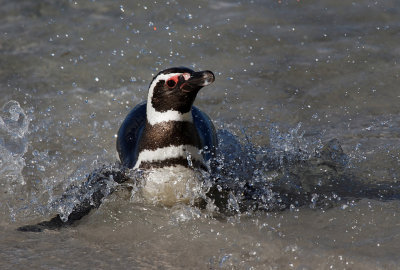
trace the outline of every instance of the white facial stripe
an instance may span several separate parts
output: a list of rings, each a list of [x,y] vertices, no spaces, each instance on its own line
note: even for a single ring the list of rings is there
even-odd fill
[[[163,122],[170,121],[187,121],[192,122],[192,116],[191,112],[185,113],[183,114],[177,111],[173,110],[169,110],[165,112],[157,112],[152,105],[151,100],[153,96],[154,87],[156,86],[158,82],[162,80],[166,81],[173,76],[182,75],[182,73],[171,73],[167,74],[162,74],[158,75],[156,79],[151,83],[149,90],[147,104],[147,118],[148,122],[152,125]]]
[[[154,162],[166,160],[166,159],[182,157],[186,158],[190,155],[192,160],[197,160],[203,162],[203,158],[199,151],[199,149],[194,146],[190,145],[181,145],[179,146],[172,146],[161,148],[154,150],[144,150],[139,153],[138,159],[134,167],[134,168],[138,168],[142,162]]]

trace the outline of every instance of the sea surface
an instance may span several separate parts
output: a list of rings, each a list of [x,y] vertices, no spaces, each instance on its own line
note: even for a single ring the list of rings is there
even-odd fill
[[[400,3],[396,0],[370,0],[348,1],[326,0],[192,1],[30,0],[22,1],[0,0],[0,269],[351,269],[400,269]],[[72,227],[38,233],[16,231],[19,226],[36,223],[66,211],[69,206],[55,203],[68,187],[84,182],[88,174],[105,164],[114,164],[118,159],[115,147],[117,131],[127,113],[145,98],[151,78],[160,71],[171,66],[186,66],[196,70],[212,70],[217,81],[199,92],[195,104],[210,116],[223,140],[222,155],[228,156],[234,152],[232,160],[221,160],[227,182],[252,186],[258,206],[245,210],[235,208],[235,203],[246,204],[239,191],[230,197],[231,213],[225,215],[210,207],[202,209],[187,205],[177,205],[170,208],[143,203],[133,193],[127,198],[111,196],[96,210]],[[279,199],[289,193],[300,197],[290,202]]]

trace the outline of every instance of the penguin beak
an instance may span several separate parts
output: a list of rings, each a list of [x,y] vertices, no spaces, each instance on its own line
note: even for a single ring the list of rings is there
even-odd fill
[[[207,70],[208,71],[204,71],[196,72],[192,73],[186,82],[181,85],[181,89],[185,92],[199,91],[202,87],[206,86],[214,82],[215,81],[215,77],[213,73],[212,72]]]

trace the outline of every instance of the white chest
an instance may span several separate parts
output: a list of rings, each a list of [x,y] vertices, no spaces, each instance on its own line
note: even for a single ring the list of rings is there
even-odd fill
[[[181,165],[171,166],[151,169],[145,172],[145,177],[140,190],[142,197],[146,202],[157,204],[161,204],[167,206],[171,206],[177,203],[190,203],[200,196],[201,188],[201,173]]]

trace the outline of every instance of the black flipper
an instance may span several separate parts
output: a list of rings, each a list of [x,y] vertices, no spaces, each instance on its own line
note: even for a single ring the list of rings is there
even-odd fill
[[[117,149],[121,163],[128,168],[133,168],[136,162],[138,157],[138,153],[139,141],[146,122],[146,102],[142,102],[142,103],[135,106],[127,116],[121,125],[118,132],[117,145]]]
[[[59,214],[50,220],[41,222],[35,225],[28,225],[19,227],[17,230],[27,232],[40,232],[46,229],[51,230],[59,229],[63,227],[72,225],[77,221],[88,214],[91,210],[99,207],[103,199],[114,191],[117,184],[120,184],[130,179],[125,172],[125,168],[118,165],[112,166],[104,166],[94,171],[88,176],[87,181],[78,187],[72,187],[68,189],[58,202],[62,204],[68,203],[68,201],[73,201],[77,200],[81,202],[74,206],[72,211],[68,216],[68,220],[64,222]]]
[[[203,152],[203,157],[205,161],[207,161],[214,157],[215,157],[216,149],[218,142],[215,128],[210,118],[203,112],[199,109],[193,105],[192,110],[193,121],[197,130],[202,144]]]

